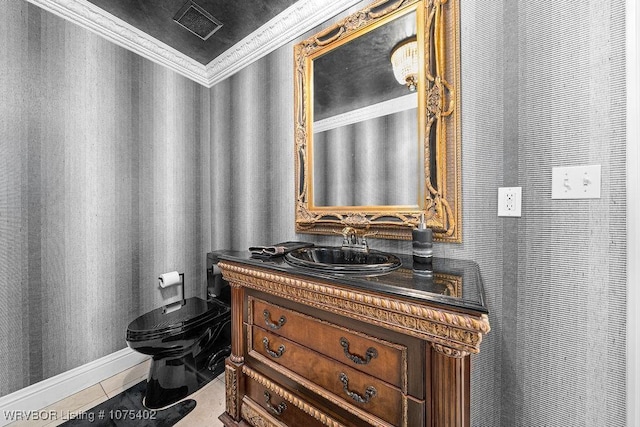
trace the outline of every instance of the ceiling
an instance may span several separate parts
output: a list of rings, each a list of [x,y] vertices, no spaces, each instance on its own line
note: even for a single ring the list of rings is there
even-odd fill
[[[330,51],[314,60],[313,70],[314,104],[314,120],[320,120],[332,116],[393,99],[409,94],[406,86],[399,84],[394,76],[390,60],[390,55],[394,47],[400,42],[416,34],[416,13],[412,12],[391,21]]]
[[[202,65],[206,66],[238,43],[297,2],[297,0],[270,0],[266,1],[244,0],[86,0],[110,15],[121,20],[152,38],[161,42]],[[395,81],[389,60],[390,52],[396,43],[415,33],[416,15],[412,13],[379,28],[316,60],[314,113],[317,120],[401,96],[407,93],[406,88]],[[205,40],[175,21],[188,9],[194,12],[209,24],[212,22],[198,13],[202,12],[223,25]]]
[[[211,87],[264,56],[315,28],[322,23],[367,0],[270,0],[264,1],[234,0],[25,0],[72,22],[118,45],[154,62],[162,65],[206,87]],[[205,21],[212,23],[201,15],[192,13],[194,9],[201,9],[206,14],[221,22],[222,26],[210,37],[204,40],[174,21],[180,11],[188,10],[187,15],[200,25]]]
[[[202,64],[206,65],[267,22],[296,2],[296,0],[274,0],[264,1],[242,0],[87,0],[91,3],[132,26]],[[186,3],[195,3],[223,24],[222,27],[207,39],[203,40],[173,20],[176,15]]]

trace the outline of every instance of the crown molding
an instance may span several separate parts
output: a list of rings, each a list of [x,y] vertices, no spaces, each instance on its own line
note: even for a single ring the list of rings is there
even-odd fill
[[[26,0],[26,1],[80,26],[118,45],[152,61],[162,65],[206,87],[210,87],[221,81],[328,19],[356,4],[361,0],[336,1],[332,0],[300,0],[285,10],[205,66],[171,47],[110,14],[86,0]]]
[[[299,0],[245,38],[216,58],[207,65],[207,75],[210,86],[219,82],[278,48],[293,40],[322,23],[361,1],[362,0],[345,0],[341,1],[329,0]]]
[[[27,0],[27,1],[88,30],[120,46],[168,68],[200,84],[207,86],[205,67],[201,64],[169,46],[141,31],[122,20],[110,14],[86,0]]]

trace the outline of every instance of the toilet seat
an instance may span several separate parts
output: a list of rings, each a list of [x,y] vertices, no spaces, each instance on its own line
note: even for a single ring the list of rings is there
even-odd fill
[[[230,307],[218,300],[214,299],[206,301],[198,297],[193,297],[185,300],[184,305],[178,310],[168,313],[164,313],[163,307],[158,308],[140,316],[131,322],[127,328],[126,337],[127,341],[134,342],[151,340],[170,335],[182,333],[188,330],[213,321],[219,317],[227,315],[230,311]]]

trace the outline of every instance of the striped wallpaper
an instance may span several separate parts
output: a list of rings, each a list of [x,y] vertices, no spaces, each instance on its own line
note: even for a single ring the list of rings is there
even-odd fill
[[[294,234],[293,47],[296,39],[208,90],[202,88],[22,2],[0,2],[0,20],[0,80],[0,138],[0,278],[0,363],[0,396],[123,347],[125,321],[158,303],[151,281],[160,270],[183,269],[194,279],[189,286],[202,292],[205,252],[217,248],[244,249],[250,245],[297,239],[337,245],[337,237]],[[477,260],[484,278],[492,330],[482,343],[482,352],[472,358],[472,427],[624,425],[626,239],[625,234],[624,1],[498,1],[461,0],[462,44],[463,244],[436,244],[435,255]],[[551,166],[602,164],[602,196],[600,200],[551,201]],[[496,187],[523,186],[523,218],[497,218]],[[411,242],[370,240],[376,249],[409,252]]]
[[[625,90],[625,1],[552,2],[535,0],[519,2],[518,14],[520,26],[517,36],[519,68],[517,119],[518,127],[518,179],[522,187],[527,214],[518,225],[516,317],[505,321],[517,343],[516,369],[511,380],[516,384],[513,408],[514,425],[625,426],[625,357],[626,287]],[[555,166],[602,164],[602,198],[595,200],[551,200],[551,168]]]
[[[209,243],[208,195],[202,179],[208,169],[209,95],[208,90],[65,21],[23,1],[0,3],[0,216],[0,396],[126,347],[124,336],[127,323],[140,314],[162,304],[155,288],[157,274],[176,269],[186,274],[187,293],[204,295],[205,258]]]
[[[418,205],[421,165],[416,122],[417,108],[402,111],[313,134],[313,201],[316,206],[406,205]]]
[[[625,317],[624,122],[624,1],[600,2],[538,2],[504,0],[500,2],[461,1],[462,52],[463,244],[436,244],[435,255],[476,260],[481,266],[490,311],[491,333],[483,340],[481,353],[472,358],[472,427],[624,425]],[[213,227],[212,246],[242,249],[252,244],[266,244],[293,238],[338,245],[336,236],[293,235],[293,184],[292,42],[212,88],[211,95]],[[603,164],[603,197],[596,201],[550,201],[552,165]],[[497,218],[497,186],[523,186],[523,218]],[[375,249],[410,252],[410,242],[370,240]]]

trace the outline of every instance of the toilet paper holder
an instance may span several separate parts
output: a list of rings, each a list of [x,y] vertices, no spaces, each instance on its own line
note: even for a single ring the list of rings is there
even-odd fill
[[[168,304],[163,307],[163,314],[171,313],[172,312],[178,310],[183,306],[184,306],[186,301],[185,292],[184,273],[179,273],[181,294],[181,299]]]

